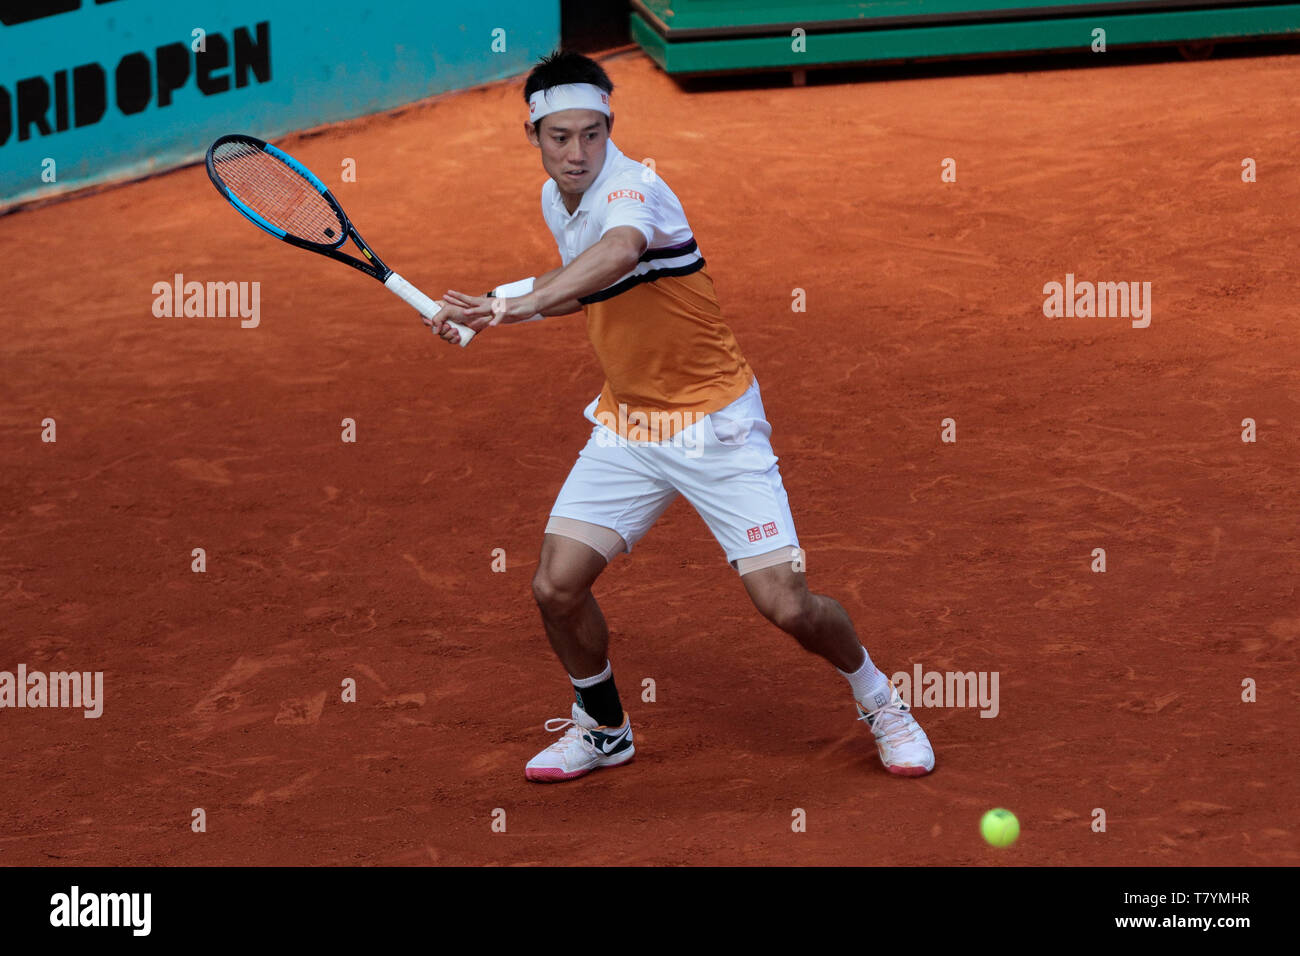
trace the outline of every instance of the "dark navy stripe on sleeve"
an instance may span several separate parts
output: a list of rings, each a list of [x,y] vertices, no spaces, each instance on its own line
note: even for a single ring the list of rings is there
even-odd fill
[[[645,273],[631,276],[605,289],[587,296],[579,297],[578,301],[585,305],[607,300],[616,296],[642,283],[653,281],[659,278],[669,276],[684,276],[700,270],[705,267],[705,260],[701,258],[693,262],[682,266],[652,270]],[[678,251],[677,255],[685,254]]]
[[[693,237],[676,246],[649,249],[641,255],[639,261],[646,262],[658,259],[679,257],[696,251],[698,247]]]

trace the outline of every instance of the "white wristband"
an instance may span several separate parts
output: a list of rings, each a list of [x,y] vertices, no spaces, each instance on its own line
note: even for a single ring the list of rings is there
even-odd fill
[[[493,290],[492,295],[498,298],[513,298],[528,294],[533,290],[536,277],[528,277],[528,278],[500,285]]]
[[[503,299],[519,297],[530,293],[534,287],[536,276],[523,279],[497,286],[491,293],[493,297]],[[527,319],[518,320],[518,322],[527,322],[536,321],[545,317],[538,313]]]

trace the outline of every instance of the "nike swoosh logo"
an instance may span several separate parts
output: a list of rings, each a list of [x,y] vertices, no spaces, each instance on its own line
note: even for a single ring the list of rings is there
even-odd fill
[[[612,752],[612,750],[618,747],[626,735],[626,731],[616,738],[606,741],[602,741],[601,746],[602,752],[607,755]]]

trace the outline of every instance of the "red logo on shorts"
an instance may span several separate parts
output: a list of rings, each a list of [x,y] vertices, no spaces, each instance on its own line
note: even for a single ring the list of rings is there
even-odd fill
[[[777,535],[777,525],[773,522],[769,522],[762,526],[763,535],[766,537],[771,537]]]
[[[749,542],[756,542],[761,540],[762,536],[761,531],[759,526],[755,526],[747,529],[747,534]]]
[[[607,198],[607,202],[612,202],[618,199],[630,198],[635,199],[643,203],[645,202],[644,196],[639,192],[629,189],[620,189],[610,193]]]

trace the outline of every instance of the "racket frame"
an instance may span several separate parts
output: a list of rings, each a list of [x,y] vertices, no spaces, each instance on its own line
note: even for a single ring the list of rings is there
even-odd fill
[[[209,179],[221,194],[240,214],[260,229],[291,245],[322,254],[357,269],[378,280],[429,319],[439,310],[436,304],[385,264],[369,247],[328,187],[308,168],[289,154],[265,141],[247,134],[226,134],[214,141],[208,149],[205,164]],[[318,243],[298,237],[275,225],[256,213],[224,184],[216,170],[215,153],[219,146],[232,142],[245,143],[267,153],[297,173],[323,197],[339,220],[341,229],[338,241],[331,243]],[[361,260],[340,250],[350,237],[367,259]],[[475,333],[459,323],[453,323],[461,338],[461,347],[467,346]]]
[[[290,155],[269,143],[246,134],[226,134],[215,140],[207,152],[206,163],[207,173],[213,184],[241,214],[260,229],[294,246],[323,254],[349,265],[384,282],[392,272],[372,250],[358,232],[334,195],[314,173]],[[341,230],[337,241],[328,244],[313,242],[294,235],[274,225],[256,213],[226,186],[217,172],[214,155],[219,146],[231,142],[246,143],[267,153],[297,173],[322,196],[339,219]],[[364,261],[340,251],[351,237],[369,261]]]

